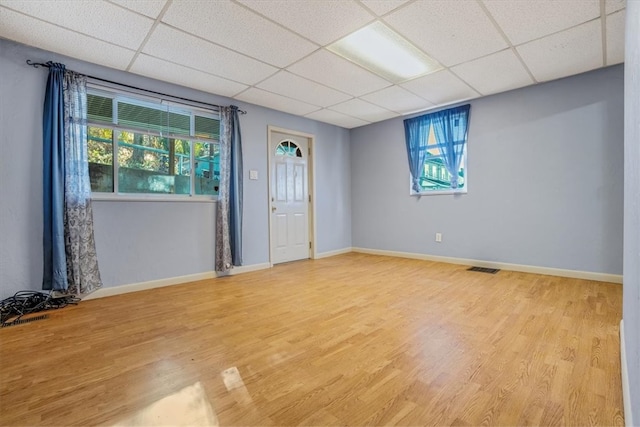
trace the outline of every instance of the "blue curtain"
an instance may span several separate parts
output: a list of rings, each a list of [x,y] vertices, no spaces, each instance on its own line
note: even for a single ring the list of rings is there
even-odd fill
[[[458,173],[467,138],[468,120],[470,104],[461,106],[444,110],[430,114],[432,124],[437,143],[443,156],[444,163],[451,176],[451,188],[458,188]]]
[[[420,179],[427,152],[426,148],[428,143],[428,139],[431,120],[430,115],[424,115],[404,120],[405,138],[409,165],[409,169],[411,174],[412,188],[415,192],[421,192]]]
[[[227,272],[234,266],[242,265],[242,191],[243,187],[242,174],[242,151],[240,129],[237,106],[220,107],[221,128],[220,137],[220,176],[218,200],[216,211],[216,233],[215,270],[219,272]]]
[[[237,266],[242,265],[242,222],[243,200],[243,170],[242,147],[241,133],[238,110],[237,106],[231,106],[230,116],[231,136],[231,172],[230,195],[230,244],[232,256],[232,265]]]
[[[44,253],[43,290],[49,290],[66,291],[68,286],[64,236],[64,178],[65,174],[64,117],[64,97],[63,92],[65,65],[49,62],[49,73],[46,88],[43,118],[43,208],[44,224],[43,245]]]
[[[64,65],[50,62],[43,113],[43,252],[44,257],[43,280],[43,289],[78,294],[86,294],[102,286],[99,273],[93,233],[93,219],[91,207],[87,151],[86,124],[86,77],[64,69]]]

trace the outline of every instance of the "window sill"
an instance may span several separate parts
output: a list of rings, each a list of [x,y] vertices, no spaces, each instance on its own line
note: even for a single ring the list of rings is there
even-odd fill
[[[450,195],[466,195],[468,191],[466,189],[464,190],[446,190],[438,191],[424,192],[416,193],[412,191],[411,193],[410,191],[410,196],[416,197],[427,196]]]
[[[136,194],[124,194],[102,193],[92,193],[90,200],[100,202],[106,201],[123,202],[167,202],[190,203],[216,203],[218,199],[217,196],[199,196],[177,195]]]

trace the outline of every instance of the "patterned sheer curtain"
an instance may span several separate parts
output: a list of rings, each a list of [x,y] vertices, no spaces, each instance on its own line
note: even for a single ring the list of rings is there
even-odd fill
[[[443,156],[444,164],[451,176],[451,188],[456,189],[458,186],[458,173],[464,152],[465,144],[467,139],[468,119],[470,108],[470,104],[465,105],[441,111],[431,114],[435,137]]]
[[[67,260],[68,292],[76,294],[86,294],[102,287],[95,246],[87,147],[87,109],[86,76],[67,71],[64,77],[64,97],[65,119],[64,127],[65,163],[65,202],[64,223],[65,249]]]
[[[49,63],[49,75],[45,97],[43,124],[43,148],[44,258],[43,289],[81,295],[89,293],[102,286],[95,247],[87,153],[86,116],[86,77],[64,69],[64,65]]]
[[[242,207],[243,191],[242,144],[238,110],[236,106],[220,107],[221,128],[220,143],[220,178],[218,200],[216,212],[216,230],[215,271],[220,272],[227,272],[234,266],[242,266]]]
[[[431,120],[429,115],[423,115],[413,118],[404,120],[405,135],[405,139],[412,182],[412,189],[417,193],[421,192],[420,179],[427,152],[428,139]]]

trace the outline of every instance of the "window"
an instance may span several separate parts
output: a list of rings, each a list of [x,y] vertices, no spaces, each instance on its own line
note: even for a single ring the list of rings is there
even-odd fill
[[[409,163],[410,181],[410,193],[414,195],[435,194],[466,193],[468,185],[467,160],[467,135],[470,104],[460,106],[404,120],[406,144]]]
[[[285,140],[280,142],[276,149],[276,156],[302,157],[302,153],[300,149],[295,142],[289,140]]]
[[[444,164],[443,155],[439,146],[436,141],[433,126],[429,130],[428,142],[424,164],[419,182],[421,193],[451,191],[462,192],[466,191],[465,183],[466,173],[466,145],[464,148],[463,157],[458,170],[458,185],[456,190],[451,188],[451,175]]]
[[[128,95],[92,89],[87,94],[87,134],[89,169],[92,191],[100,193],[131,194],[155,194],[193,196],[214,196],[218,194],[219,176],[219,119],[218,114],[184,106],[178,107],[136,99]]]

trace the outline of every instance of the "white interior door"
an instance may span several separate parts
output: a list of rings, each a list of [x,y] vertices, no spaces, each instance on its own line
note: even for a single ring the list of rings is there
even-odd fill
[[[271,171],[270,207],[271,213],[271,228],[270,233],[272,264],[310,258],[309,221],[308,162],[309,143],[307,138],[295,135],[272,131],[270,141]]]

